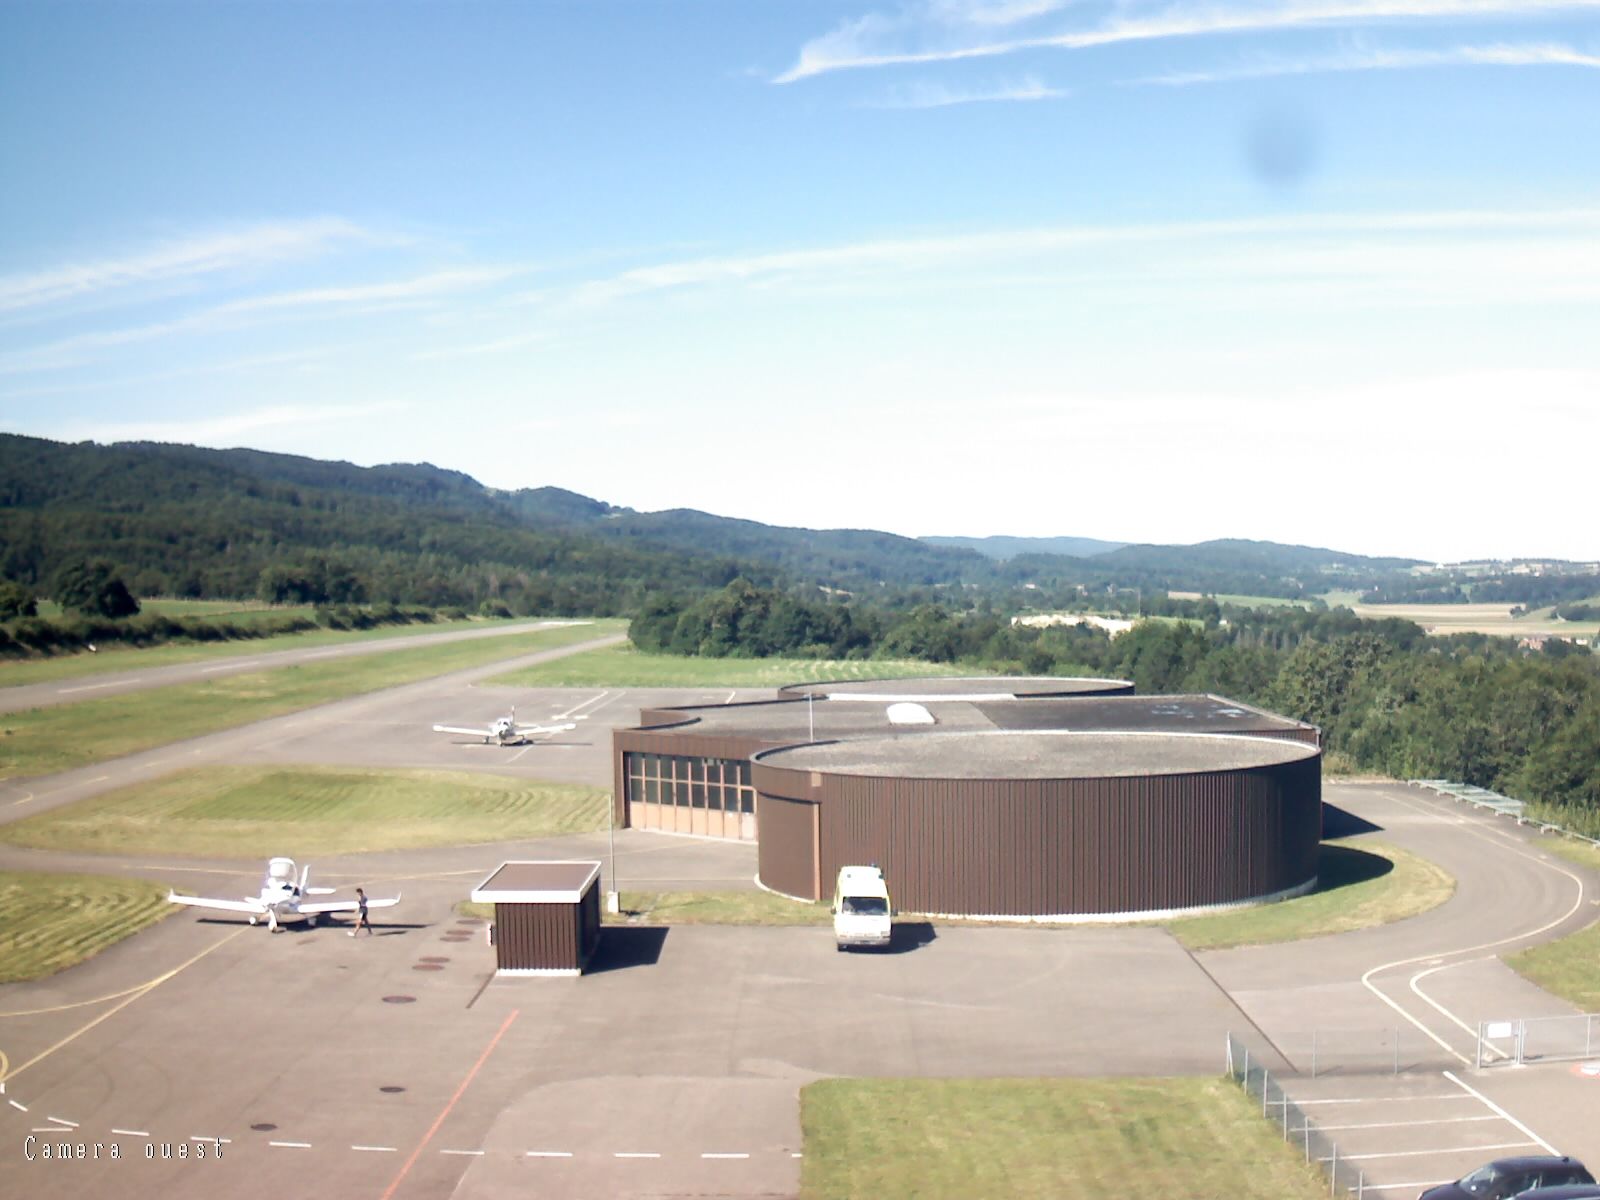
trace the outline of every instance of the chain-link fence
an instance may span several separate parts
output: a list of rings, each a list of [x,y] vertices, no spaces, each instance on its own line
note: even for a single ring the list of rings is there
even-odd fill
[[[1253,1057],[1248,1047],[1230,1034],[1227,1038],[1227,1073],[1254,1100],[1259,1102],[1263,1118],[1271,1122],[1287,1143],[1303,1153],[1306,1162],[1318,1165],[1328,1179],[1330,1196],[1344,1194],[1364,1197],[1368,1184],[1362,1171],[1342,1156],[1337,1143],[1320,1131],[1307,1114],[1287,1096],[1258,1055]]]

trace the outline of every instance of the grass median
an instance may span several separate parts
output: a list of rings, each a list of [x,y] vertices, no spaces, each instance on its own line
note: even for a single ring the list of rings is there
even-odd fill
[[[1600,921],[1572,934],[1508,956],[1507,965],[1540,987],[1566,1000],[1584,1012],[1600,1012]],[[1600,849],[1587,843],[1558,838],[1552,836],[1552,840],[1538,842],[1538,847],[1570,862],[1593,869],[1600,869]]]
[[[259,638],[206,642],[171,642],[145,647],[114,644],[102,646],[98,651],[38,658],[0,659],[0,687],[73,680],[112,672],[250,657],[268,653],[502,627],[514,623],[478,619],[387,625],[367,630],[318,629]],[[300,614],[300,609],[265,610],[257,618]],[[251,623],[236,613],[227,613],[226,619],[239,624]]]
[[[1210,915],[1176,919],[1165,923],[1177,939],[1191,950],[1207,950],[1290,941],[1384,925],[1426,912],[1450,899],[1456,885],[1452,876],[1427,860],[1391,846],[1365,842],[1361,849],[1332,843],[1322,843],[1316,889],[1303,896],[1271,904]]]
[[[542,650],[559,648],[621,631],[622,622],[602,621],[586,625],[568,626],[384,652],[358,658],[306,663],[192,683],[0,715],[0,774],[29,777],[65,771],[177,741],[301,710],[337,699],[391,687]]]
[[[112,792],[0,827],[0,842],[44,850],[215,858],[263,858],[286,853],[299,858],[361,852],[489,843],[605,829],[609,793],[578,785],[548,784],[501,776],[450,772],[259,766],[198,768]]]
[[[810,1084],[801,1091],[803,1148],[801,1195],[807,1200],[829,1200],[836,1197],[1181,1197],[1185,1200],[1299,1200],[1327,1194],[1327,1182],[1279,1137],[1237,1087],[1218,1079],[829,1079]]]
[[[491,681],[497,684],[548,687],[751,687],[776,688],[788,683],[959,675],[964,673],[950,664],[905,660],[841,660],[773,658],[720,658],[642,653],[628,643],[589,651],[559,661],[514,670]]]
[[[45,874],[28,872],[0,872],[0,910],[6,917],[0,924],[0,984],[43,978],[82,961],[163,918],[172,911],[163,886],[148,881],[98,876]]]

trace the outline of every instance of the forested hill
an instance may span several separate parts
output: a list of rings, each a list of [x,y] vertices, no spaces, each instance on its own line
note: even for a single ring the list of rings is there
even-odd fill
[[[920,540],[934,545],[975,550],[989,557],[1003,561],[1023,555],[1045,554],[1082,558],[1088,558],[1121,548],[1128,543],[1108,541],[1087,537],[1033,537],[994,535],[985,537],[923,536]]]
[[[70,445],[0,433],[0,574],[40,591],[64,564],[90,557],[108,558],[140,593],[479,605],[501,601],[518,611],[631,612],[646,591],[699,592],[743,575],[754,582],[827,587],[857,595],[932,588],[1045,589],[1035,597],[1061,599],[1080,588],[1209,591],[1298,597],[1337,587],[1364,589],[1402,578],[1409,560],[1375,559],[1311,548],[1228,541],[1189,546],[1122,546],[1085,557],[1030,552],[1002,561],[974,550],[869,530],[820,530],[780,527],[684,509],[644,514],[551,486],[509,492],[487,488],[466,474],[420,463],[367,467],[264,452],[145,443]],[[1012,539],[1020,549],[1049,539]]]
[[[776,572],[763,564],[605,539],[531,522],[512,501],[458,472],[407,464],[365,468],[286,455],[142,443],[71,445],[0,434],[0,574],[40,590],[64,564],[100,556],[113,562],[136,593],[236,597],[280,588],[274,598],[477,605],[485,600],[502,600],[521,612],[629,612],[647,590],[715,588],[740,575],[774,581]]]

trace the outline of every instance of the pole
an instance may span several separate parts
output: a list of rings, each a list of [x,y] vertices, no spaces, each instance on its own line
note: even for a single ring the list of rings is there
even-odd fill
[[[808,694],[808,722],[809,730],[808,741],[815,742],[814,709],[814,691]]]
[[[614,833],[615,825],[615,803],[608,806],[609,888],[607,894],[607,906],[610,913],[616,915],[619,911],[619,892],[616,878]]]

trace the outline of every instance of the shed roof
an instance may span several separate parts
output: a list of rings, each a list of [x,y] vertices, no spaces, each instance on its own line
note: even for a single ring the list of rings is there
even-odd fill
[[[600,874],[600,861],[522,861],[505,861],[471,892],[470,899],[477,902],[506,903],[576,903]]]

